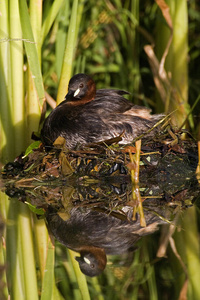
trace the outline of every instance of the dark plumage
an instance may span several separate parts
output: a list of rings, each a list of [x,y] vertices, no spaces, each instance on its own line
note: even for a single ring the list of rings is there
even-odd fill
[[[72,208],[66,219],[64,218],[49,205],[46,215],[47,224],[50,231],[60,243],[73,250],[80,253],[80,256],[76,257],[82,272],[88,276],[96,276],[102,273],[106,266],[107,260],[106,255],[119,255],[133,251],[135,248],[135,244],[143,235],[152,233],[157,229],[157,225],[166,223],[153,212],[145,212],[145,218],[147,227],[143,228],[141,227],[139,218],[133,221],[132,220],[132,216],[133,208],[127,206],[123,208],[127,211],[127,216],[130,220],[118,218],[111,213],[107,214],[103,212],[94,211],[87,208],[83,212],[83,208]]]
[[[53,110],[45,121],[41,133],[42,140],[46,146],[51,146],[58,136],[63,136],[66,140],[66,147],[73,148],[78,144],[87,144],[99,142],[113,138],[122,135],[122,139],[121,144],[126,144],[131,142],[136,137],[150,129],[163,115],[151,115],[150,110],[144,107],[136,106],[123,97],[123,94],[127,94],[127,92],[122,90],[102,89],[96,91],[96,87],[92,78],[85,74],[77,74],[71,78],[68,89],[68,93],[66,96],[64,101]]]

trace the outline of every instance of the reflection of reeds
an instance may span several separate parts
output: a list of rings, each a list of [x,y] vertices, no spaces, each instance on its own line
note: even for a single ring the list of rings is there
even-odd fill
[[[200,141],[198,141],[198,164],[196,172],[197,179],[200,183]]]
[[[133,157],[131,150],[129,149],[130,164],[128,166],[130,171],[132,184],[132,199],[130,202],[132,201],[133,209],[133,215],[132,219],[135,220],[136,220],[136,214],[138,210],[140,217],[140,223],[142,227],[146,227],[146,223],[143,210],[142,201],[139,188],[139,175],[140,161],[141,141],[142,140],[138,140],[135,144],[135,153]]]

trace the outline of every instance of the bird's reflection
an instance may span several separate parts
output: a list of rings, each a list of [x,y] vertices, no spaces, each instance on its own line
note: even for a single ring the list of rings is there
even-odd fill
[[[81,254],[76,258],[79,263],[80,269],[85,275],[92,276],[97,276],[105,269],[107,261],[106,255],[118,255],[132,251],[135,249],[135,243],[144,235],[153,233],[157,229],[158,225],[164,223],[163,218],[171,216],[169,210],[162,207],[162,217],[159,216],[159,207],[156,208],[157,212],[147,209],[145,213],[146,227],[141,227],[140,222],[140,217],[137,213],[135,220],[132,220],[133,214],[133,207],[125,205],[118,211],[104,211],[103,209],[84,207],[73,207],[67,213],[56,209],[49,205],[46,214],[46,218],[49,230],[55,237],[58,241],[70,249],[71,249]]]

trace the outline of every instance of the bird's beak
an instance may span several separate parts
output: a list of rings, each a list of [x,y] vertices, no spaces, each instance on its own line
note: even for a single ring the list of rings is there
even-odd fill
[[[80,90],[79,87],[74,93],[73,97],[74,96],[75,97],[79,94]]]
[[[78,262],[82,261],[82,258],[80,256],[76,256],[75,258],[77,262],[78,260]]]

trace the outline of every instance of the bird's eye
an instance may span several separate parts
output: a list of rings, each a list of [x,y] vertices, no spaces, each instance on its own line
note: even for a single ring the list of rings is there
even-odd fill
[[[96,266],[94,264],[90,264],[90,266],[92,269]]]
[[[82,83],[80,83],[79,88],[83,88],[84,86],[84,84]]]

